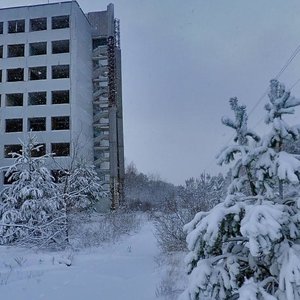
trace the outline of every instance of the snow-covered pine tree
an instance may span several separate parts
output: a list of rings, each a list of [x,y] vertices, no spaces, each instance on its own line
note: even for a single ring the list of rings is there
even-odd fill
[[[278,184],[299,184],[300,161],[297,156],[283,151],[280,146],[284,142],[293,143],[298,137],[299,127],[289,126],[283,119],[284,114],[292,114],[296,106],[300,105],[300,100],[296,99],[276,80],[272,80],[270,85],[269,102],[266,106],[267,114],[266,122],[270,125],[271,131],[256,147],[243,149],[232,146],[225,148],[220,156],[222,163],[228,163],[233,160],[241,161],[235,164],[233,174],[237,174],[241,164],[250,168],[251,175],[255,188],[255,193],[248,195],[243,194],[239,182],[233,183],[235,188],[230,188],[225,201],[217,205],[210,212],[199,212],[195,217],[184,229],[188,232],[187,241],[190,252],[186,258],[189,275],[189,284],[181,299],[214,299],[219,300],[228,299],[251,300],[300,300],[300,195],[278,192]],[[244,129],[240,139],[236,138],[238,144],[248,145],[242,141],[249,129]],[[237,126],[230,126],[237,130]]]
[[[70,169],[66,171],[62,171],[63,175],[60,180],[61,182],[61,188],[62,188],[68,211],[72,209],[85,209],[91,206],[102,199],[106,194],[103,188],[103,184],[95,170],[95,166],[89,163],[82,159],[78,160],[74,161]]]
[[[222,122],[224,125],[234,129],[235,131],[234,141],[236,144],[225,148],[218,156],[218,162],[220,165],[224,164],[228,164],[235,160],[235,166],[231,169],[233,180],[229,187],[229,193],[233,194],[238,191],[245,190],[245,185],[248,186],[251,195],[256,195],[257,193],[255,185],[255,176],[253,173],[252,166],[255,162],[256,157],[252,155],[252,146],[249,138],[252,138],[254,142],[259,142],[261,137],[247,127],[248,117],[246,111],[246,106],[238,104],[237,98],[231,98],[229,101],[230,105],[235,117],[234,120],[227,117],[222,117]],[[240,156],[237,158],[236,154]]]
[[[22,143],[22,148],[21,153],[12,153],[15,162],[8,168],[5,175],[11,183],[11,184],[2,191],[0,197],[0,244],[16,243],[34,246],[45,246],[54,242],[59,243],[64,242],[65,226],[65,212],[63,199],[59,193],[59,189],[54,182],[49,170],[46,168],[45,163],[49,155],[43,155],[39,157],[33,157],[31,154],[40,152],[40,147],[36,141],[36,137],[30,134],[27,141]]]

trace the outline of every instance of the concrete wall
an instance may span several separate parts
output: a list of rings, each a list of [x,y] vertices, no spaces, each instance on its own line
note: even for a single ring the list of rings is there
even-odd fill
[[[19,139],[25,139],[27,135],[27,119],[31,117],[46,117],[47,130],[42,132],[35,132],[40,143],[46,143],[47,152],[51,151],[51,142],[66,142],[71,143],[79,138],[79,144],[85,146],[80,149],[88,160],[93,160],[92,129],[92,104],[91,71],[91,36],[89,23],[76,2],[61,3],[4,9],[0,9],[0,20],[4,22],[4,34],[0,34],[0,45],[3,45],[3,59],[0,59],[0,69],[2,69],[2,83],[0,83],[1,104],[0,115],[0,167],[11,165],[12,159],[4,158],[3,144],[19,144]],[[51,116],[71,116],[70,130],[51,131],[51,120]],[[35,91],[47,91],[47,105],[41,105],[27,106],[27,93]],[[70,65],[70,79],[51,79],[51,65]],[[47,66],[47,80],[28,81],[28,67]],[[70,104],[51,104],[51,94],[52,90],[70,90]],[[5,133],[5,120],[10,118],[23,118],[23,132],[17,133]],[[51,54],[51,41],[70,39],[70,53],[58,54]],[[5,107],[5,97],[6,93],[24,93],[23,107]],[[70,28],[51,30],[51,16],[70,15]],[[7,21],[25,18],[25,33],[7,34]],[[6,69],[24,67],[24,82],[6,82]],[[47,30],[33,32],[29,32],[29,19],[47,16]],[[29,46],[30,42],[47,42],[47,55],[35,56],[29,56]],[[7,58],[7,45],[25,43],[25,57]],[[64,156],[56,160],[67,166],[69,160]],[[0,190],[3,183],[2,172],[0,172]]]
[[[72,103],[71,107],[72,123],[72,142],[74,147],[78,148],[79,154],[92,163],[93,159],[93,112],[92,95],[93,91],[92,82],[92,47],[91,28],[87,19],[80,9],[77,7],[73,12],[72,16],[71,47],[72,51],[71,52],[71,93]]]

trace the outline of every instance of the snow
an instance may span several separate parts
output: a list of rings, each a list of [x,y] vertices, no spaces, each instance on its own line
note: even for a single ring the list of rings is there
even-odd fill
[[[289,216],[284,214],[284,209],[283,205],[274,204],[265,200],[265,203],[258,205],[250,205],[246,206],[245,211],[245,215],[241,222],[241,226],[240,231],[243,236],[249,239],[248,247],[249,245],[250,253],[254,256],[259,256],[260,253],[269,254],[272,249],[274,243],[278,242],[282,237],[282,226]]]
[[[36,252],[26,249],[11,247],[0,247],[0,289],[1,299],[34,300],[38,299],[49,300],[67,300],[98,299],[113,300],[117,299],[128,300],[152,300],[157,299],[155,295],[156,288],[159,283],[161,270],[156,265],[154,259],[159,253],[153,233],[153,225],[147,221],[138,233],[124,237],[118,242],[114,244],[107,244],[100,248],[89,248],[79,252]],[[68,266],[71,261],[72,265]]]
[[[290,154],[283,151],[281,151],[278,156],[277,162],[278,166],[278,176],[279,178],[284,180],[286,179],[295,184],[299,183],[299,180],[297,175],[300,170],[300,162],[295,156]]]

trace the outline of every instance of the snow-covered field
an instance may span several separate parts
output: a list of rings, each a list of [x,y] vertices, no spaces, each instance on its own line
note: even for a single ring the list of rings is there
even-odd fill
[[[164,266],[158,266],[155,262],[159,253],[153,233],[154,229],[151,222],[146,221],[137,233],[130,235],[124,236],[116,243],[109,243],[102,247],[90,248],[76,252],[67,251],[63,252],[36,252],[26,249],[7,247],[0,247],[0,299],[7,300],[35,300],[39,299],[50,300],[95,300],[150,300],[157,299],[156,292],[165,271]],[[66,265],[72,260],[71,266]]]

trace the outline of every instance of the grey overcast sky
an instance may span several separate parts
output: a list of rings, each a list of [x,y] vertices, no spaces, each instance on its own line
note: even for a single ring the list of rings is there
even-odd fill
[[[268,86],[270,79],[276,75],[300,43],[300,1],[283,0],[223,0],[115,0],[115,16],[121,20],[121,33],[125,143],[125,155],[127,163],[133,161],[139,170],[145,173],[159,174],[163,179],[176,184],[181,184],[189,177],[197,177],[204,170],[213,174],[223,170],[216,166],[215,156],[234,133],[220,123],[221,115],[230,115],[228,100],[231,96],[237,96],[251,111]],[[292,86],[300,77],[300,53],[280,77],[287,87]],[[263,132],[263,107],[267,100],[266,96],[251,114],[249,123],[259,132]],[[109,2],[102,0],[77,0],[84,12],[100,10],[104,10]],[[49,1],[11,0],[0,0],[0,7],[45,3]],[[295,95],[300,97],[300,82],[292,90]],[[292,122],[299,120],[299,115],[292,118]]]

